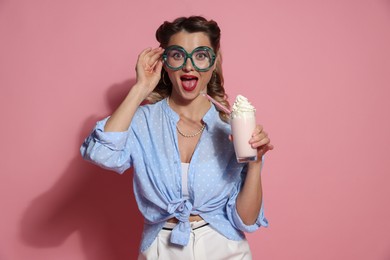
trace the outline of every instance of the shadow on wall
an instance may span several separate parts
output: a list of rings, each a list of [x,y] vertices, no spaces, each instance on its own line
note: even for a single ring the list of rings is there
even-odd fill
[[[56,247],[62,244],[72,233],[78,232],[87,260],[112,260],[137,259],[138,249],[142,231],[143,220],[137,206],[133,195],[132,176],[132,170],[128,170],[125,174],[121,175],[100,168],[83,160],[76,149],[75,156],[63,173],[61,177],[52,188],[33,200],[23,216],[21,224],[21,235],[24,242],[29,245],[37,248]],[[110,86],[107,97],[110,108],[114,110],[127,93],[134,80]],[[85,123],[80,139],[80,144],[88,134],[97,120],[102,118],[88,118]]]

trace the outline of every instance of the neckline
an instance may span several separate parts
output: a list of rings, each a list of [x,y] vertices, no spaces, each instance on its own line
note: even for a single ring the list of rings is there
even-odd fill
[[[212,124],[213,120],[214,119],[212,119],[215,113],[219,113],[218,112],[215,107],[214,104],[211,104],[210,108],[206,113],[202,119],[203,121],[206,125],[205,129],[208,129],[209,125]],[[169,107],[167,102],[167,98],[166,97],[163,101],[164,110],[168,112],[168,114],[174,121],[176,123],[178,122],[180,118],[178,114],[171,108]]]

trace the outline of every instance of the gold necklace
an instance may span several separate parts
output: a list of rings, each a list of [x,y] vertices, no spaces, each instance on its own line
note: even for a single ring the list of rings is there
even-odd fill
[[[204,128],[205,130],[205,125],[206,124],[202,123],[202,127],[198,130],[199,131],[193,134],[186,134],[182,132],[178,126],[177,124],[176,127],[176,128],[179,134],[184,137],[187,138],[191,138],[196,136],[203,132]],[[169,100],[169,96],[167,99],[167,103],[170,108]]]
[[[193,134],[186,134],[181,131],[177,125],[176,126],[178,133],[183,136],[183,137],[190,138],[194,137],[198,135],[202,132],[203,132],[204,128],[205,128],[205,124],[202,124],[202,126],[199,130],[199,131]]]

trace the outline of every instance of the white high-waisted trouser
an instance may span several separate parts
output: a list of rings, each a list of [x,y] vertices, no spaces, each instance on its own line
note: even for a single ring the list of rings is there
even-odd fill
[[[157,237],[149,248],[145,251],[139,254],[138,260],[154,260],[158,259],[163,260],[239,260],[251,260],[252,256],[250,250],[249,245],[246,239],[239,241],[229,240],[209,226],[204,220],[190,223],[192,228],[188,245],[183,247],[169,243],[171,230],[176,224],[172,223],[166,223],[163,229],[159,233]]]

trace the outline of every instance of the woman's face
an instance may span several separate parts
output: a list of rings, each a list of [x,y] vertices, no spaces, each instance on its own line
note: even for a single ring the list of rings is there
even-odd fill
[[[172,91],[172,96],[180,98],[184,100],[189,101],[199,96],[200,92],[207,92],[207,85],[210,80],[216,65],[214,64],[208,71],[202,72],[196,70],[192,64],[191,59],[188,59],[181,69],[177,70],[173,70],[164,65],[164,67],[168,74],[173,86]],[[168,43],[168,47],[174,45],[181,46],[187,53],[191,53],[196,47],[205,46],[212,48],[209,38],[204,32],[189,33],[185,31],[181,31],[181,32],[174,34],[170,39]]]

